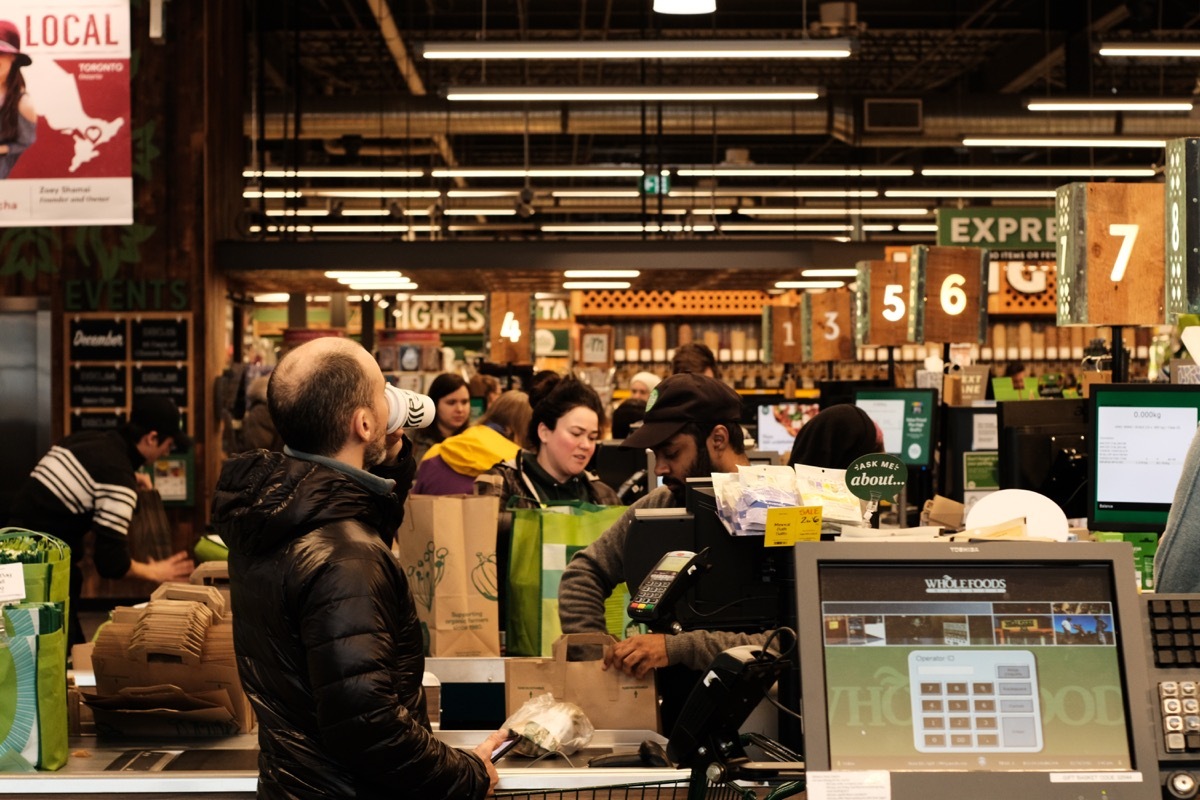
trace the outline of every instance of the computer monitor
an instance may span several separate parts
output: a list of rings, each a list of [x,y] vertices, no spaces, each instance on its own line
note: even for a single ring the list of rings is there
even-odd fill
[[[1165,527],[1186,454],[1200,420],[1200,391],[1195,386],[1158,384],[1116,384],[1091,386],[1089,434],[1090,467],[1088,525],[1091,530],[1112,531],[1162,531]]]
[[[720,520],[710,479],[688,479],[684,508],[644,509],[636,511],[626,542],[623,557],[626,581],[634,591],[662,556],[669,551],[684,550],[698,553],[707,547],[710,569],[685,596],[675,609],[675,617],[686,630],[760,631],[778,625],[782,612],[779,603],[791,600],[779,590],[791,568],[786,548],[765,548],[761,536],[732,537]]]
[[[1087,403],[1080,399],[1052,400],[1003,401],[997,404],[999,432],[999,485],[1001,489],[1011,488],[1031,490],[1048,497],[1061,507],[1069,519],[1087,517],[1088,447]]]
[[[930,389],[861,389],[856,392],[854,401],[882,430],[884,438],[884,452],[897,456],[908,466],[929,466],[933,459],[937,402],[935,390]]]
[[[804,403],[792,402],[759,405],[757,409],[757,428],[756,443],[759,450],[791,454],[796,436],[802,427],[822,409],[818,403]]]
[[[1130,548],[1122,543],[907,543],[903,545],[818,542],[794,547],[800,668],[805,726],[805,754],[810,777],[821,771],[886,771],[893,800],[926,800],[939,797],[1034,797],[1044,800],[1117,797],[1151,799],[1160,796],[1145,647]]]
[[[630,503],[653,490],[657,484],[654,467],[653,452],[647,449],[623,448],[620,440],[607,440],[598,442],[589,467],[602,481],[616,491],[626,504]]]

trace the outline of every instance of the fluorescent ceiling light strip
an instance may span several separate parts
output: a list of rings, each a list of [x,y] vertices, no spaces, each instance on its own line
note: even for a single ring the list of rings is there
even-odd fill
[[[636,198],[640,196],[640,192],[636,190],[611,190],[589,189],[569,189],[567,190],[555,190],[551,192],[551,197],[562,198]]]
[[[541,231],[548,233],[638,233],[681,232],[685,231],[704,232],[711,232],[715,230],[715,225],[691,225],[687,226],[680,224],[657,225],[653,224],[643,225],[638,224],[602,223],[595,224],[563,225],[554,224],[541,226]]]
[[[402,278],[404,277],[400,271],[392,270],[331,270],[323,272],[325,277],[334,279],[343,278]]]
[[[785,290],[789,289],[796,290],[824,290],[844,288],[847,284],[847,281],[794,280],[796,281],[779,281],[774,284],[775,289]],[[837,241],[851,241],[847,238],[843,239],[839,237]]]
[[[269,190],[271,191],[245,190],[242,196],[247,199],[286,199],[299,198],[305,195],[303,192],[297,191]]]
[[[683,102],[706,101],[801,101],[816,100],[821,96],[818,88],[805,86],[785,87],[735,86],[725,87],[581,87],[577,88],[559,87],[484,86],[476,87],[449,87],[445,95],[449,101],[542,102],[639,101],[679,101]]]
[[[720,227],[722,232],[792,232],[815,233],[841,233],[853,231],[853,226],[841,224],[813,224],[745,223],[723,223]]]
[[[388,291],[407,292],[418,288],[416,284],[399,285],[392,287],[367,284],[358,285],[354,284],[348,287],[353,290],[375,292],[384,292]]]
[[[846,208],[842,207],[820,208],[762,208],[746,207],[740,209],[741,213],[751,216],[900,216],[923,216],[930,213],[929,208]]]
[[[562,285],[562,289],[573,290],[596,289],[630,289],[631,283],[627,281],[565,281]]]
[[[854,52],[849,39],[731,40],[653,41],[494,42],[427,43],[421,53],[424,58],[435,60],[461,60],[484,59],[507,60],[584,59],[592,60],[615,59],[678,59],[763,58],[798,59],[847,58]]]
[[[295,170],[271,169],[260,171],[245,169],[241,175],[246,178],[282,179],[287,178],[412,178],[424,176],[424,171],[417,169],[303,169]]]
[[[1180,57],[1185,58],[1200,57],[1200,43],[1189,44],[1185,43],[1119,43],[1112,42],[1100,44],[1099,54],[1104,57]]]
[[[838,278],[842,277],[857,278],[857,271],[855,268],[815,268],[801,270],[801,276],[805,278]]]
[[[307,191],[305,195],[330,198],[354,198],[377,199],[404,198],[420,198],[433,199],[441,197],[441,192],[436,190],[366,190],[337,189],[331,190]]]
[[[785,190],[747,187],[749,188],[679,189],[672,189],[667,196],[674,197],[719,197],[740,196],[787,197],[799,198],[803,197],[840,198],[874,198],[880,196],[877,190]],[[638,196],[636,190],[633,195]]]
[[[569,269],[564,271],[564,277],[578,279],[607,278],[637,278],[641,274],[639,270],[607,269],[599,269],[593,270],[581,269],[573,270]]]
[[[289,293],[267,293],[253,295],[253,301],[257,303],[285,303],[289,301],[290,297]]]
[[[728,215],[733,212],[733,208],[706,208],[697,207],[693,208],[664,208],[661,213],[671,215],[679,215],[692,214],[698,216],[715,216]]]
[[[479,301],[486,301],[488,297],[484,294],[458,294],[448,293],[446,294],[415,294],[410,296],[408,300],[430,302],[445,301],[458,301],[462,302]]]
[[[318,216],[324,216],[328,214],[327,209],[268,209],[265,213],[270,217]]]
[[[861,177],[911,177],[915,170],[907,168],[844,168],[822,167],[713,167],[709,168],[679,168],[675,173],[681,177]]]
[[[1041,112],[1098,111],[1190,112],[1195,105],[1189,100],[1145,99],[1139,100],[1065,99],[1052,99],[1030,100],[1026,102],[1026,110]]]
[[[1161,148],[1165,147],[1166,139],[1147,139],[1115,137],[1062,138],[1051,137],[969,137],[962,140],[963,147],[1084,147]]]
[[[1153,177],[1157,174],[1153,167],[1060,167],[986,168],[964,167],[947,167],[943,168],[923,168],[920,175],[927,177],[1123,177],[1140,178]]]
[[[665,14],[691,15],[696,14],[708,14],[716,12],[716,0],[654,0],[652,7],[654,12]]]
[[[911,233],[932,233],[937,231],[937,224],[902,224],[897,225],[898,232]]]
[[[641,178],[645,172],[642,168],[614,168],[563,167],[559,168],[454,168],[434,169],[431,174],[435,178],[566,178],[575,177],[590,178]]]
[[[521,190],[517,189],[451,189],[446,192],[446,196],[450,198],[485,198],[515,196],[519,194]]]
[[[471,216],[475,215],[486,216],[513,216],[517,213],[515,208],[510,207],[508,208],[484,208],[480,209],[454,208],[446,209],[442,212],[447,216]]]
[[[1018,189],[1010,190],[988,189],[948,189],[890,190],[885,191],[885,197],[892,198],[933,198],[950,197],[973,198],[1056,198],[1056,191],[1052,189]]]

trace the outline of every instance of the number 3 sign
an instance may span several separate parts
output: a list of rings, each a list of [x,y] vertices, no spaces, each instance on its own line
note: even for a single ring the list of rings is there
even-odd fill
[[[1156,325],[1165,321],[1164,193],[1162,184],[1073,183],[1058,188],[1056,202],[1058,221],[1057,257],[1057,325]]]
[[[809,361],[829,361],[850,360],[854,359],[853,328],[853,296],[848,290],[839,290],[804,294],[802,307],[807,335],[806,350]]]

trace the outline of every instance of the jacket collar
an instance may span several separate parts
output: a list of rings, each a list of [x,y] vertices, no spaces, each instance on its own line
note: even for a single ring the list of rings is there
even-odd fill
[[[380,495],[387,495],[393,493],[396,481],[389,479],[385,479],[341,461],[324,456],[296,451],[285,445],[284,450],[285,454],[295,458],[320,464],[335,470],[347,476],[372,493]]]

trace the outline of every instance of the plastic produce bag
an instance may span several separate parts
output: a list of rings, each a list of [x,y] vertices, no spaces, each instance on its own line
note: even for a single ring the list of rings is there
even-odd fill
[[[594,727],[582,710],[574,704],[555,700],[552,694],[546,693],[530,699],[505,721],[502,728],[516,731],[523,740],[514,747],[513,752],[534,758],[553,752],[569,755],[586,746],[594,736]]]

